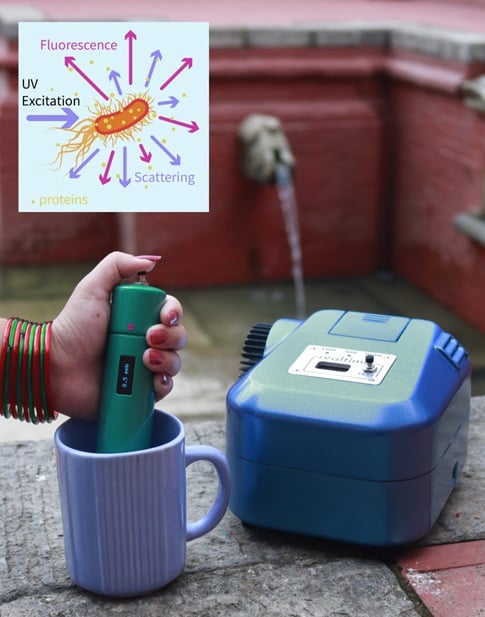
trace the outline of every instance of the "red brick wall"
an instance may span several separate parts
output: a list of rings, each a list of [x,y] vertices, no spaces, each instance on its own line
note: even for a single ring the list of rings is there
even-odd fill
[[[482,199],[483,177],[485,173],[485,124],[478,114],[464,107],[459,98],[421,89],[398,82],[393,88],[396,163],[395,174],[393,264],[396,271],[480,328],[485,329],[483,306],[485,295],[482,281],[485,263],[485,249],[455,229],[452,221],[459,212],[478,210]]]
[[[211,211],[209,215],[163,215],[137,216],[137,235],[149,250],[159,250],[167,255],[163,274],[179,284],[232,283],[289,278],[291,272],[288,246],[278,199],[274,187],[249,182],[243,178],[240,169],[237,133],[240,122],[250,113],[267,113],[279,116],[296,158],[295,182],[301,225],[304,268],[307,277],[371,273],[380,263],[381,247],[379,240],[382,199],[381,180],[384,168],[384,130],[386,119],[379,79],[372,76],[355,74],[348,78],[337,77],[325,80],[308,65],[315,62],[315,51],[305,49],[272,51],[250,50],[244,53],[223,51],[212,54],[210,162]],[[363,57],[361,51],[342,54],[349,69],[357,57]],[[320,52],[319,73],[329,58],[329,52]],[[240,75],[249,62],[257,66],[257,72]],[[282,74],[274,75],[274,60],[285,69]],[[294,70],[293,80],[288,80],[286,70]]]
[[[289,250],[275,188],[247,181],[240,171],[237,133],[240,122],[250,113],[269,113],[279,117],[296,157],[295,184],[300,216],[304,272],[307,278],[368,274],[382,265],[392,268],[485,331],[485,290],[481,280],[485,267],[485,249],[454,230],[453,219],[460,212],[476,210],[481,200],[485,158],[485,122],[482,115],[465,107],[458,89],[463,78],[485,72],[485,67],[458,61],[440,61],[428,55],[378,45],[374,47],[216,48],[211,50],[210,214],[135,214],[130,251],[163,254],[165,267],[156,270],[159,279],[152,282],[168,287],[254,282],[290,278]],[[0,190],[3,242],[0,246],[0,263],[25,264],[92,260],[115,248],[123,248],[119,216],[111,214],[17,214],[16,101],[16,66],[13,55],[2,64],[9,79],[9,91],[0,94]]]

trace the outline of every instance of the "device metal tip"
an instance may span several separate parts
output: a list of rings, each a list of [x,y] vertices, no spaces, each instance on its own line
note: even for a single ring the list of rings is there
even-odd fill
[[[135,283],[138,284],[147,285],[149,284],[147,279],[146,276],[146,271],[142,271],[137,273],[137,279]]]

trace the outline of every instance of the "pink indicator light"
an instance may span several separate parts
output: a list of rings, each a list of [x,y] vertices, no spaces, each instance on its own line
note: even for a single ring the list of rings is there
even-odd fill
[[[135,324],[131,323],[129,323],[128,326],[128,330],[132,331],[133,330],[135,329]]]

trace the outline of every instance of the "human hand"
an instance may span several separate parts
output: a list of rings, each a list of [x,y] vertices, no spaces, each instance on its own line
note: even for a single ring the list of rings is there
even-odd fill
[[[95,419],[98,411],[102,377],[104,353],[110,315],[110,297],[112,289],[118,284],[135,280],[136,274],[141,271],[152,271],[160,257],[156,256],[143,256],[137,257],[121,252],[113,252],[107,256],[79,282],[60,314],[53,320],[50,357],[52,407],[61,413],[81,419]],[[155,398],[159,400],[168,394],[173,386],[172,378],[179,372],[181,363],[177,350],[182,349],[186,342],[185,328],[179,323],[184,313],[180,302],[172,296],[167,296],[161,311],[159,324],[151,326],[147,332],[147,348],[143,357],[144,364],[154,372],[154,386]]]

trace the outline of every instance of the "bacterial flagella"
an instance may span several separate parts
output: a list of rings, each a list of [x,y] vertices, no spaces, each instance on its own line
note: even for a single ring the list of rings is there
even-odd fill
[[[126,188],[131,184],[130,174],[141,166],[146,170],[151,170],[153,153],[149,146],[155,146],[155,151],[162,165],[178,166],[182,164],[182,156],[168,147],[166,139],[160,136],[160,125],[172,131],[184,130],[189,134],[196,133],[200,128],[195,120],[181,120],[168,113],[161,113],[158,107],[174,109],[181,101],[168,91],[181,74],[193,67],[193,58],[183,58],[163,75],[157,68],[162,62],[162,55],[158,49],[147,59],[147,73],[142,76],[143,91],[136,91],[137,81],[133,63],[133,45],[136,35],[131,31],[124,36],[128,41],[128,70],[124,80],[119,72],[109,71],[109,79],[117,91],[107,94],[102,84],[98,83],[83,69],[74,56],[66,56],[63,61],[67,69],[88,84],[95,94],[92,104],[86,105],[87,113],[82,119],[72,108],[62,107],[67,119],[64,124],[53,128],[63,133],[63,138],[56,143],[57,154],[50,167],[54,172],[70,166],[66,174],[73,180],[92,172],[93,160],[101,164],[103,171],[97,176],[102,187],[110,182],[112,170],[116,168],[120,170],[116,175],[122,187]],[[49,116],[29,115],[27,121],[48,120]],[[157,82],[155,78],[158,72],[161,78]],[[56,116],[55,121],[59,120],[63,116]]]
[[[153,108],[153,99],[148,92],[142,94],[131,94],[121,99],[111,98],[107,105],[96,101],[92,109],[88,107],[89,117],[76,122],[72,127],[60,129],[73,135],[65,143],[58,143],[59,152],[54,162],[58,169],[62,166],[64,157],[71,154],[74,156],[74,169],[78,169],[89,155],[94,144],[98,139],[105,148],[115,148],[119,141],[134,141],[139,133],[157,118],[156,112]]]

